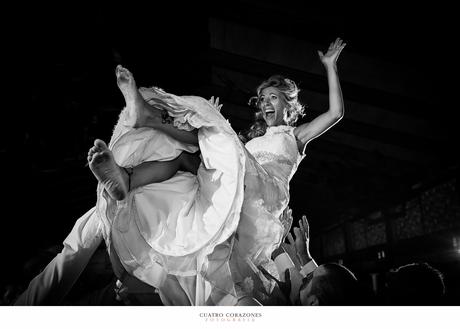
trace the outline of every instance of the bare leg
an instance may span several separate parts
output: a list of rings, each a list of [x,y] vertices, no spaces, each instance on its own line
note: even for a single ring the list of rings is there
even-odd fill
[[[132,189],[150,184],[164,181],[170,178],[176,174],[178,170],[190,172],[196,175],[201,161],[200,157],[196,154],[194,154],[183,152],[180,156],[173,160],[169,161],[156,161],[146,162],[134,167],[131,176],[130,189]]]
[[[179,141],[190,144],[198,145],[197,131],[186,131],[177,129],[170,122],[163,122],[161,110],[147,103],[138,90],[133,76],[131,72],[119,64],[116,69],[117,84],[125,99],[127,109],[129,113],[130,123],[134,128],[149,127],[163,131]]]
[[[192,154],[185,152],[175,159],[170,161],[156,161],[146,162],[132,168],[130,175],[121,167],[116,164],[112,153],[104,142],[100,140],[96,140],[93,148],[91,148],[88,154],[88,160],[91,171],[113,199],[117,200],[121,200],[125,198],[129,190],[150,184],[164,181],[172,177],[179,170],[187,171],[196,174],[201,161],[198,154]]]
[[[124,97],[128,111],[131,125],[135,128],[144,127],[149,116],[151,121],[161,121],[161,111],[148,104],[143,98],[138,90],[132,73],[128,70],[120,65],[116,66],[116,72],[117,84]]]

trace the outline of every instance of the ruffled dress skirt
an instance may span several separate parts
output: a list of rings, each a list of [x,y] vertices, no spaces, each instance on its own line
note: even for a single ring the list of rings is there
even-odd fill
[[[104,238],[127,272],[159,290],[164,303],[168,305],[235,305],[240,297],[254,294],[250,276],[261,277],[256,267],[263,266],[276,276],[270,257],[273,250],[280,244],[284,229],[278,218],[290,200],[286,183],[268,174],[247,151],[226,119],[204,98],[193,96],[176,96],[155,88],[141,88],[140,92],[149,103],[168,112],[177,128],[187,130],[198,129],[199,148],[202,162],[196,175],[180,171],[176,175],[164,182],[151,184],[132,190],[123,201],[112,200],[102,187],[98,185],[98,199],[96,210],[103,223]],[[126,125],[129,121],[128,112],[124,108],[114,129],[109,146],[118,164],[123,167],[133,167],[147,161],[170,161],[184,152],[198,152],[198,147],[179,142],[166,134],[151,128],[135,129]],[[182,289],[186,298],[181,300],[167,288],[171,279]]]

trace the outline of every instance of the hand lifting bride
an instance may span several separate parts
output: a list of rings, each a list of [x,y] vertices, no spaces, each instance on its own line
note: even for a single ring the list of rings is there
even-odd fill
[[[206,100],[197,96],[177,96],[156,88],[137,88],[133,75],[120,65],[116,69],[117,83],[125,99],[126,106],[121,113],[108,145],[97,139],[88,154],[89,167],[99,181],[97,205],[79,219],[64,243],[64,249],[31,283],[16,304],[57,304],[69,290],[102,240],[106,242],[114,271],[120,283],[128,285],[131,278],[156,289],[164,305],[239,305],[245,297],[253,298],[256,294],[252,289],[251,280],[257,279],[257,268],[261,267],[279,277],[270,255],[282,242],[284,231],[280,218],[289,201],[289,182],[304,157],[307,143],[322,134],[343,117],[343,99],[338,78],[336,62],[345,45],[338,37],[325,54],[318,52],[321,61],[326,69],[329,88],[329,109],[310,122],[296,126],[297,119],[303,115],[304,109],[297,99],[299,90],[292,80],[279,76],[272,76],[257,88],[257,96],[253,98],[258,110],[255,124],[243,135],[236,134],[226,119],[220,114],[218,100]],[[270,282],[263,282],[267,293],[271,290]]]

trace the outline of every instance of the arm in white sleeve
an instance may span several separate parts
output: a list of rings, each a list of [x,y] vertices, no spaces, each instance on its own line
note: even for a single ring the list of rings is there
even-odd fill
[[[284,252],[275,257],[274,262],[278,271],[281,283],[286,281],[285,277],[285,273],[286,269],[289,269],[295,267],[295,265],[289,256],[286,252]]]
[[[14,305],[58,305],[68,293],[86,266],[102,240],[101,228],[101,224],[94,207],[89,211],[77,220],[71,232],[63,242],[64,247],[60,253],[47,265],[45,269],[32,280],[27,289],[19,296]]]

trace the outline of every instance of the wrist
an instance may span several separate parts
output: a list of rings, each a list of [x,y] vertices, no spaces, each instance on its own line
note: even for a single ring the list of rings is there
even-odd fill
[[[280,247],[276,249],[273,251],[271,257],[273,261],[277,256],[278,256],[286,252],[284,250],[280,245]]]
[[[326,70],[337,70],[337,67],[336,62],[323,62],[323,64]]]
[[[312,259],[312,257],[307,253],[298,253],[298,255],[301,265],[303,266],[310,262]]]

